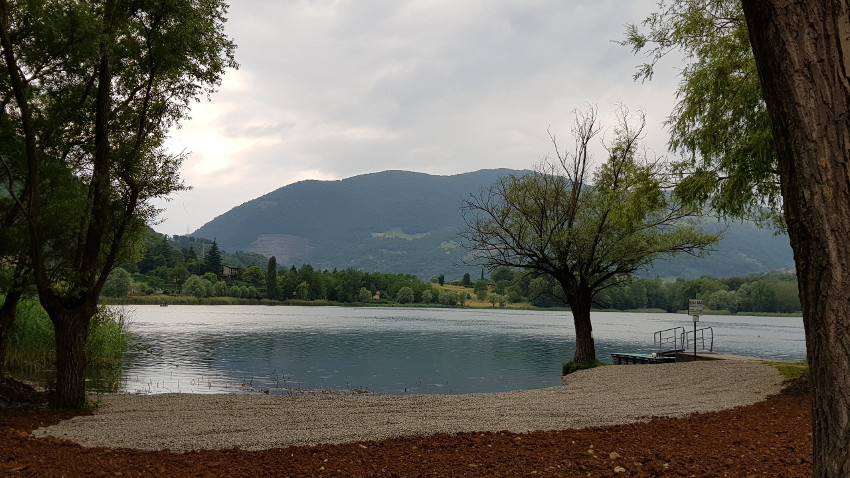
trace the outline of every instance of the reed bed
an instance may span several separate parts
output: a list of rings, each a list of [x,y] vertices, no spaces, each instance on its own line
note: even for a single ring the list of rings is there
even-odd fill
[[[32,300],[25,300],[20,303],[14,326],[8,344],[6,367],[8,371],[30,374],[42,374],[55,370],[55,339],[53,326],[47,314],[38,301]],[[90,325],[86,349],[87,360],[90,367],[119,367],[129,343],[128,320],[128,312],[125,308],[110,306],[101,306]]]

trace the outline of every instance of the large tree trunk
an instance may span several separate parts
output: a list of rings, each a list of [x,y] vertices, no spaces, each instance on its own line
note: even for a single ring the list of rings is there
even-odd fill
[[[588,298],[578,297],[570,300],[570,307],[573,315],[576,340],[576,349],[574,357],[574,361],[584,363],[591,362],[596,360],[595,345],[592,333],[592,327],[590,314],[591,308],[591,300]]]
[[[57,408],[82,408],[86,405],[85,384],[85,371],[86,365],[85,348],[91,320],[97,309],[87,303],[72,308],[46,307],[54,327],[56,342],[56,386],[55,395],[51,397],[52,405]]]
[[[850,477],[850,6],[848,0],[744,0],[743,4],[766,103],[771,117],[778,156],[786,220],[797,267],[812,386],[812,408],[815,476]]]

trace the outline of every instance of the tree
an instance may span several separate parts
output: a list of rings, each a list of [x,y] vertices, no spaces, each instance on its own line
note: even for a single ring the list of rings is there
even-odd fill
[[[849,0],[793,2],[785,0],[743,0],[743,6],[765,102],[771,120],[787,227],[796,263],[812,387],[813,469],[815,477],[850,477],[850,331],[850,267],[850,175],[847,168],[850,163],[850,122],[847,115],[850,110],[850,36],[850,4]]]
[[[401,304],[409,303],[413,302],[415,297],[413,289],[407,286],[403,286],[405,287],[400,288],[396,295],[396,301]]]
[[[272,256],[268,262],[266,274],[266,297],[270,299],[277,299],[278,294],[277,281],[277,268],[276,257]]]
[[[488,282],[484,279],[475,282],[473,290],[478,300],[482,301],[486,299],[488,292]]]
[[[265,283],[266,279],[266,272],[263,271],[262,268],[256,265],[253,265],[246,268],[242,273],[242,277],[243,281],[252,286],[256,288],[261,286]]]
[[[208,289],[207,285],[209,282],[198,276],[193,275],[187,279],[187,281],[183,284],[181,294],[189,296],[193,296],[197,298],[203,298],[208,296]]]
[[[132,277],[129,272],[122,268],[115,268],[109,275],[102,290],[103,295],[110,297],[122,297],[127,296],[132,286]]]
[[[53,323],[56,338],[57,378],[54,405],[80,408],[85,403],[85,344],[99,294],[112,268],[136,253],[133,243],[157,212],[151,201],[184,188],[178,172],[185,155],[166,153],[166,134],[188,116],[190,102],[214,92],[226,67],[237,66],[233,58],[234,44],[222,33],[226,6],[219,0],[141,0],[133,2],[86,0],[71,2],[0,0],[0,152],[0,173],[24,225],[26,242],[17,255],[31,257],[32,276],[41,302]]]
[[[223,269],[221,252],[215,240],[214,239],[210,247],[206,252],[204,256],[205,270],[206,273],[212,273],[217,276],[222,274]]]
[[[457,305],[459,298],[458,294],[456,292],[448,290],[444,290],[439,293],[438,300],[440,304],[451,306]]]
[[[750,45],[747,26],[739,0],[674,0],[660,2],[658,12],[653,13],[643,21],[643,29],[635,25],[627,26],[626,39],[620,43],[631,47],[635,53],[645,51],[649,62],[639,66],[634,79],[651,80],[658,62],[674,50],[684,54],[689,60],[680,70],[681,81],[677,93],[677,102],[666,122],[670,132],[669,150],[682,155],[674,169],[683,177],[675,189],[678,195],[688,201],[701,204],[706,202],[720,214],[781,222],[781,202],[776,152],[773,146],[770,122],[765,105]]]
[[[465,206],[466,227],[462,236],[470,252],[490,267],[504,266],[523,269],[553,278],[559,285],[572,311],[576,336],[575,362],[590,362],[596,359],[590,315],[597,294],[651,263],[655,258],[680,252],[697,253],[717,241],[717,235],[704,232],[687,221],[698,211],[672,201],[665,193],[662,182],[663,163],[650,161],[639,155],[638,145],[645,123],[643,115],[631,118],[625,107],[619,107],[619,122],[613,141],[606,144],[608,159],[591,175],[590,143],[599,132],[595,107],[584,113],[577,112],[573,132],[576,142],[573,154],[562,154],[552,136],[558,161],[544,161],[535,172],[520,176],[512,175],[504,178],[478,196],[472,196]]]
[[[465,273],[463,276],[462,281],[463,282],[461,282],[463,286],[467,286],[471,285],[471,278],[469,273]]]
[[[514,276],[514,271],[509,267],[503,266],[499,266],[494,269],[491,275],[491,279],[494,283],[503,282],[509,282],[513,280]]]

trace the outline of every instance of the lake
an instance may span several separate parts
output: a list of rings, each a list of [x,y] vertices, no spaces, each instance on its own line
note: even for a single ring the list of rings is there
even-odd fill
[[[121,389],[127,392],[154,393],[178,392],[191,393],[247,392],[294,395],[306,391],[364,391],[389,394],[443,394],[482,393],[543,388],[560,384],[561,363],[571,360],[575,349],[571,314],[563,311],[523,311],[496,309],[451,309],[260,306],[201,306],[175,305],[169,306],[128,306],[134,338],[126,357]],[[801,317],[702,316],[698,327],[713,327],[715,352],[785,360],[805,360],[805,341]],[[594,312],[592,318],[598,359],[610,364],[612,352],[653,352],[653,332],[679,326],[692,330],[691,317],[681,314]]]

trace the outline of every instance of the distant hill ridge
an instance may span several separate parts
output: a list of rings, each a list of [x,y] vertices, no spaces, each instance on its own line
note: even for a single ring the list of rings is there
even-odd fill
[[[464,250],[458,244],[457,234],[463,226],[462,206],[465,199],[491,185],[500,177],[525,171],[493,169],[448,176],[394,170],[362,175],[335,181],[308,180],[288,185],[236,207],[212,220],[194,232],[194,236],[215,238],[222,249],[230,251],[243,250],[276,257],[279,265],[311,264],[316,269],[344,269],[349,267],[366,271],[414,274],[425,280],[442,273],[449,280],[459,279],[465,272],[476,278],[480,275],[480,267],[463,265]],[[729,226],[717,251],[705,258],[682,257],[658,262],[646,275],[666,277],[730,276],[794,268],[793,259],[787,236],[777,236],[748,224],[737,223]],[[726,225],[708,223],[711,228],[719,228]]]

